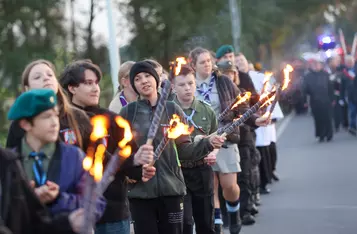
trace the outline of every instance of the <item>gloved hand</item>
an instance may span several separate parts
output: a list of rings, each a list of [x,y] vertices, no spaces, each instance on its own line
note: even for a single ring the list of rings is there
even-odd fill
[[[344,100],[340,99],[338,102],[340,106],[344,106],[345,104]]]

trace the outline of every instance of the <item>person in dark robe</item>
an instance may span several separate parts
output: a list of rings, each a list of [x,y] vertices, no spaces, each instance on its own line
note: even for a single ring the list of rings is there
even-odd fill
[[[320,58],[316,57],[311,63],[310,72],[304,77],[304,93],[310,97],[310,105],[312,112],[314,120],[315,128],[315,136],[319,142],[323,142],[324,140],[331,141],[333,137],[332,122],[332,115],[333,95],[333,91],[332,84],[329,78],[329,74],[323,70],[323,66],[322,62]]]

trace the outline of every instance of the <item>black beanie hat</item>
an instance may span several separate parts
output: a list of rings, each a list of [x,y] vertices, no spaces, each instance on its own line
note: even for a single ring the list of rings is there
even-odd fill
[[[160,81],[159,75],[151,64],[145,61],[139,61],[141,62],[136,62],[132,67],[130,71],[129,78],[130,76],[130,82],[134,90],[137,94],[139,94],[135,86],[134,81],[136,75],[142,72],[148,73],[154,77],[156,81],[156,88],[158,88]]]

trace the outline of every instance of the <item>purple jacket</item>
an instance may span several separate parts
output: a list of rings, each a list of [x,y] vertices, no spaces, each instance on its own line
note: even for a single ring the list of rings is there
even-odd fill
[[[59,196],[51,203],[47,205],[52,214],[58,214],[64,212],[70,212],[79,208],[83,207],[84,180],[87,172],[83,169],[82,164],[84,157],[83,151],[74,146],[58,142],[56,146],[55,152],[50,161],[46,179],[59,185],[60,190]],[[99,220],[104,211],[106,203],[103,197],[102,197],[97,200],[97,208],[96,215]],[[18,146],[17,151],[21,153],[21,149]]]

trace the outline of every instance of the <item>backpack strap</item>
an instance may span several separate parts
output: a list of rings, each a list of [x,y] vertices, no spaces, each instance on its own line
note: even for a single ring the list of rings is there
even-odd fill
[[[128,107],[127,114],[128,115],[123,118],[125,118],[131,122],[132,123],[134,123],[136,117],[137,109],[137,102],[132,102],[134,103],[130,103],[127,107]]]

